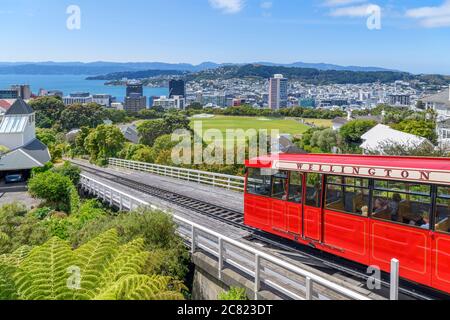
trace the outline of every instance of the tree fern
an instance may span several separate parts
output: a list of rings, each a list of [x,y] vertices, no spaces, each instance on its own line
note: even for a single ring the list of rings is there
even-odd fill
[[[28,257],[23,260],[15,276],[18,293],[21,299],[28,300],[56,300],[69,299],[73,298],[74,292],[68,288],[67,284],[69,267],[76,265],[74,255],[69,245],[64,241],[54,237],[45,244],[32,250]]]
[[[179,292],[170,289],[170,279],[160,276],[134,275],[130,275],[125,277],[124,277],[99,296],[95,297],[96,300],[183,300],[183,295]]]
[[[138,239],[119,247],[118,235],[114,229],[103,234],[73,252],[68,243],[56,237],[44,244],[31,250],[25,246],[10,255],[0,256],[0,299],[47,300],[96,299],[146,300],[153,299],[183,299],[182,291],[186,288],[179,282],[174,282],[171,278],[159,276],[149,276],[140,274],[150,254],[144,250],[144,239]]]
[[[117,231],[115,229],[108,231],[82,246],[74,252],[77,260],[77,265],[81,271],[81,288],[77,293],[79,299],[88,299],[93,297],[96,293],[102,280],[102,274],[104,273],[106,266],[112,262],[114,257],[117,255],[118,239]]]

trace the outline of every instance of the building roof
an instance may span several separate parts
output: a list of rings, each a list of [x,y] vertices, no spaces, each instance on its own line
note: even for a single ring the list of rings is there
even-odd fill
[[[365,150],[372,151],[378,150],[383,147],[385,143],[389,143],[402,145],[406,146],[413,147],[419,146],[426,142],[431,143],[425,138],[395,130],[385,125],[379,124],[370,130],[361,137],[364,142],[360,147]]]
[[[435,94],[431,95],[426,97],[421,100],[426,103],[428,102],[431,103],[435,103],[444,104],[450,107],[450,94],[449,89],[447,89]]]
[[[33,109],[22,99],[20,98],[15,100],[15,101],[9,108],[6,112],[5,115],[26,115],[34,113]]]
[[[4,109],[2,110],[7,111],[11,106],[14,102],[16,100],[12,99],[0,99],[0,109]]]
[[[35,139],[25,146],[11,151],[0,157],[0,171],[5,171],[26,170],[31,169],[37,167],[41,167],[51,160],[51,157],[47,147],[40,141]]]
[[[130,142],[137,144],[139,143],[139,134],[136,126],[134,125],[123,125],[125,126],[120,126],[120,129],[125,138]]]

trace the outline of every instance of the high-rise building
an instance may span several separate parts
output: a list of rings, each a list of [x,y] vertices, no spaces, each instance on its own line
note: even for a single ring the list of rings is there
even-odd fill
[[[129,112],[136,113],[147,108],[147,97],[143,95],[143,87],[142,83],[138,82],[129,82],[127,85],[125,101],[123,106],[125,111]]]
[[[143,87],[142,83],[138,82],[129,82],[128,84],[127,82],[126,95],[128,98],[134,94],[141,96],[143,96]]]
[[[75,104],[86,104],[91,103],[93,102],[93,98],[91,94],[87,92],[78,92],[76,93],[72,93],[67,96],[63,97],[63,103],[67,106]]]
[[[16,99],[20,96],[18,96],[18,92],[15,90],[8,89],[4,90],[0,90],[0,99]]]
[[[288,108],[288,81],[283,75],[279,74],[275,74],[273,78],[270,78],[269,83],[269,108],[273,110],[278,110],[281,108]]]
[[[169,81],[169,98],[171,98],[175,96],[181,96],[185,97],[186,93],[185,86],[185,81],[183,80],[177,80],[173,79]]]
[[[31,89],[29,85],[12,85],[10,90],[14,90],[18,92],[18,97],[23,98],[21,99],[27,100],[31,98],[32,94]]]

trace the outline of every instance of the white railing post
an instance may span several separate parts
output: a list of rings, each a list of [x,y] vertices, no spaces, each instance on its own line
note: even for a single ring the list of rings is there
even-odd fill
[[[305,285],[306,291],[306,300],[313,300],[313,283],[311,278],[310,277],[306,277],[306,287]]]
[[[261,276],[260,271],[261,258],[259,254],[255,254],[255,274],[254,293],[254,299],[257,300],[259,299],[258,294],[260,290],[261,285],[261,281],[260,276]]]
[[[395,259],[392,259],[391,262],[390,286],[390,300],[398,300],[399,298],[399,260]]]
[[[192,225],[191,238],[192,236],[191,247],[191,254],[195,254],[196,250],[196,227]]]
[[[224,260],[224,250],[223,239],[221,238],[219,238],[218,243],[218,276],[219,280],[222,280],[223,262]]]

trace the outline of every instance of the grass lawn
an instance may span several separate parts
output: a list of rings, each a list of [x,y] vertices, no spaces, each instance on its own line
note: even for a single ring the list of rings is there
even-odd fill
[[[294,120],[286,120],[278,118],[252,117],[244,117],[222,116],[215,116],[214,118],[200,119],[194,119],[190,122],[193,128],[193,121],[201,121],[203,124],[203,130],[204,132],[209,129],[218,129],[223,133],[224,137],[227,129],[242,129],[245,131],[249,129],[256,129],[254,130],[267,129],[270,134],[270,130],[278,130],[282,134],[290,134],[294,136],[302,134],[308,130],[308,126]]]
[[[306,123],[311,123],[317,126],[322,127],[332,127],[332,120],[324,119],[306,119],[306,118],[304,119]]]

